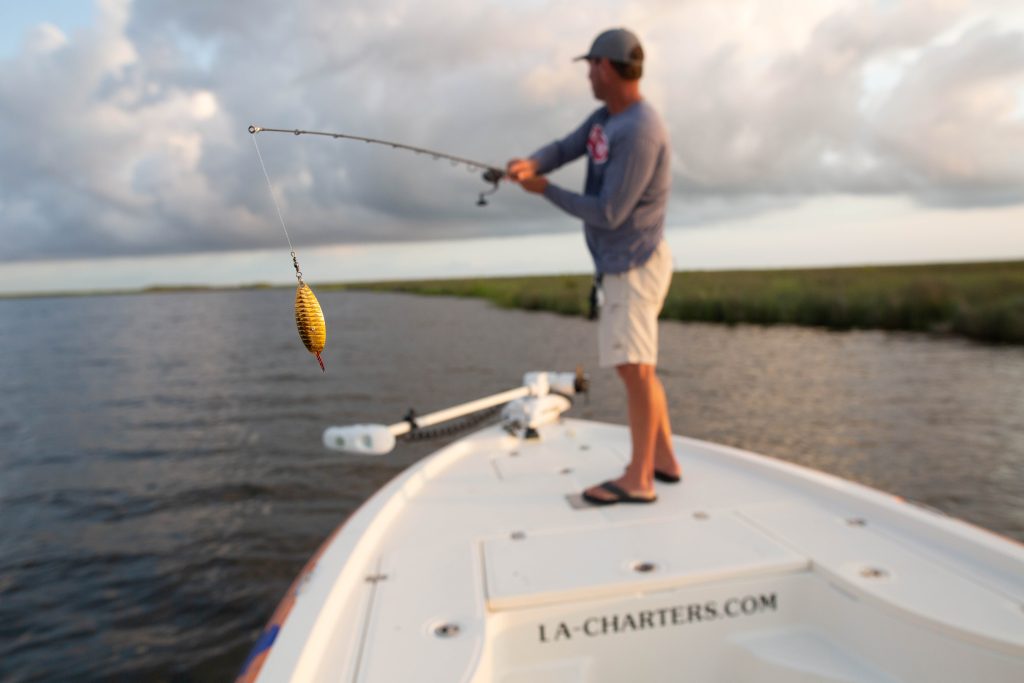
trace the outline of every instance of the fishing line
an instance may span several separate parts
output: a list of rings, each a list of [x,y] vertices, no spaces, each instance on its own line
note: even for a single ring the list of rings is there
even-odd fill
[[[326,343],[326,322],[318,301],[312,291],[303,279],[303,275],[284,220],[282,212],[274,191],[252,127],[250,131],[260,165],[267,183],[271,198],[276,210],[289,247],[298,283],[294,308],[296,324],[300,338],[308,351],[315,356],[323,372],[325,372],[325,365],[320,354]]]
[[[270,181],[270,174],[266,172],[266,164],[263,163],[263,156],[259,152],[259,145],[256,141],[256,136],[253,134],[253,144],[256,148],[256,158],[259,159],[259,166],[263,171],[263,177],[266,178],[266,188],[270,190],[270,201],[273,202],[273,208],[278,210],[278,218],[281,222],[281,229],[285,230],[285,238],[288,242],[288,249],[292,254],[292,260],[295,264],[295,270],[298,274],[298,278],[300,283],[302,282],[302,272],[299,268],[299,261],[295,257],[295,250],[292,246],[292,238],[288,237],[288,229],[285,225],[285,217],[281,212],[281,205],[278,204],[278,200],[273,193],[273,185]]]
[[[505,172],[500,168],[478,161],[438,151],[397,142],[342,133],[291,129],[267,128],[251,125],[248,130],[253,135],[254,141],[256,133],[263,132],[289,133],[295,136],[304,135],[310,135],[357,141],[410,151],[416,154],[430,156],[435,160],[446,159],[454,165],[463,165],[471,169],[481,169],[485,172],[482,175],[483,180],[493,185],[493,189],[479,193],[477,206],[487,206],[486,196],[493,194],[498,190],[498,183],[505,176]]]

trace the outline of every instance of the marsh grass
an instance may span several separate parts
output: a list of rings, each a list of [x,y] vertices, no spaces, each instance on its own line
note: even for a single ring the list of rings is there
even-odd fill
[[[701,271],[676,273],[662,313],[662,319],[723,323],[788,324],[825,327],[833,330],[874,329],[950,333],[986,342],[1024,344],[1024,261],[1013,262],[759,271]],[[501,307],[549,311],[569,315],[586,315],[592,278],[585,275],[536,277],[436,280],[340,285],[353,288],[421,294],[485,298]]]

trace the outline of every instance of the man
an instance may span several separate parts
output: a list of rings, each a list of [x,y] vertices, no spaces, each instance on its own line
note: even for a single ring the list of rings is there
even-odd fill
[[[542,148],[526,159],[512,159],[507,166],[508,176],[529,192],[540,194],[561,209],[583,221],[586,238],[604,294],[599,323],[599,354],[601,367],[615,367],[626,387],[632,446],[631,462],[621,477],[587,489],[582,496],[594,505],[655,502],[654,479],[678,483],[681,471],[671,444],[671,432],[664,389],[655,373],[657,354],[657,319],[669,287],[672,271],[671,253],[663,238],[665,213],[670,186],[670,154],[667,133],[658,115],[640,94],[639,81],[642,74],[643,51],[637,36],[624,29],[612,29],[599,35],[584,58],[589,63],[589,78],[595,98],[605,103],[568,136]],[[589,157],[584,195],[574,193],[549,182],[545,174],[585,154]]]

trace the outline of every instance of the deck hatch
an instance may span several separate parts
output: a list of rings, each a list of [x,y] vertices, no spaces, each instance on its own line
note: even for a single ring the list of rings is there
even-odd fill
[[[528,532],[523,539],[513,541],[506,536],[483,541],[483,550],[488,605],[491,610],[513,609],[573,600],[595,599],[628,592],[664,590],[675,587],[745,576],[798,571],[809,568],[807,559],[777,542],[731,513],[723,512],[700,521],[690,516],[605,525],[552,532]],[[652,571],[638,572],[635,568],[641,564],[653,567]]]

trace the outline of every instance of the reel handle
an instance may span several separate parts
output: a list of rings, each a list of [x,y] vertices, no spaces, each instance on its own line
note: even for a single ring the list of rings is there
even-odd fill
[[[493,185],[492,189],[487,191],[481,192],[478,199],[477,206],[487,206],[488,203],[485,197],[498,191],[498,184],[501,179],[505,177],[505,172],[499,168],[489,167],[482,175],[483,180]]]

